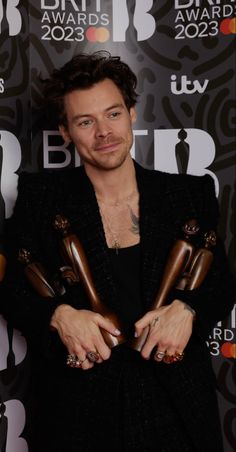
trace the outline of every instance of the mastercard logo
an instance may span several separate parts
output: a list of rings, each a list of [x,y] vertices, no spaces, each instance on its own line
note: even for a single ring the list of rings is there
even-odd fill
[[[104,27],[94,27],[90,26],[86,31],[85,35],[88,41],[93,42],[101,42],[99,43],[105,42],[109,40],[110,34],[108,29]]]
[[[229,358],[236,358],[236,344],[234,343],[226,342],[221,345],[221,352],[224,357]]]
[[[221,33],[226,34],[224,35],[232,34],[236,34],[236,18],[226,18],[228,19],[224,19],[220,24],[220,29]]]

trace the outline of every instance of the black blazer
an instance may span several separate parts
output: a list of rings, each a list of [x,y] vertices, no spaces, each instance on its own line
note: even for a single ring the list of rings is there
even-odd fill
[[[13,215],[6,229],[6,241],[9,235],[8,271],[5,283],[12,292],[13,302],[2,303],[2,310],[8,316],[22,329],[29,330],[27,325],[32,319],[35,327],[35,312],[40,311],[40,323],[44,318],[47,326],[50,317],[58,303],[67,302],[79,308],[81,306],[77,296],[75,301],[73,291],[60,299],[52,300],[48,303],[36,296],[22,275],[23,267],[17,260],[18,250],[22,247],[30,251],[34,259],[42,263],[51,275],[55,274],[63,263],[59,251],[59,238],[53,226],[56,213],[62,213],[69,219],[72,230],[79,236],[87,256],[97,290],[103,301],[119,314],[119,301],[114,281],[110,272],[110,263],[102,224],[94,190],[82,166],[71,170],[47,172],[34,174],[22,173],[19,178],[18,195]],[[144,169],[135,163],[138,186],[140,193],[140,226],[142,261],[142,282],[144,311],[148,310],[155,297],[169,251],[175,240],[181,236],[181,227],[189,218],[196,218],[200,226],[199,244],[202,243],[203,234],[211,229],[216,230],[219,215],[213,180],[210,176],[199,177],[195,176],[170,174]],[[234,296],[232,279],[229,274],[227,261],[222,241],[218,238],[214,253],[214,262],[203,287],[190,293],[175,291],[173,295],[187,301],[197,312],[198,325],[204,338],[216,322],[225,318],[233,307]],[[23,293],[24,303],[14,301],[22,298]],[[15,285],[8,284],[12,277]],[[14,309],[10,308],[14,303]]]

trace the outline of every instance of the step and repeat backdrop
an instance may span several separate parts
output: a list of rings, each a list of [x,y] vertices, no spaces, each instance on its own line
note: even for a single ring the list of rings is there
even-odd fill
[[[10,216],[16,199],[18,176],[22,170],[37,171],[46,168],[56,169],[80,164],[76,149],[66,146],[52,122],[46,121],[41,109],[42,93],[40,78],[48,76],[54,67],[60,67],[79,51],[90,52],[103,49],[120,56],[132,67],[138,78],[139,101],[137,107],[138,119],[135,125],[132,155],[143,166],[173,173],[210,174],[214,180],[221,211],[220,234],[225,240],[231,268],[235,273],[235,233],[236,215],[232,208],[235,203],[236,98],[235,78],[236,66],[236,21],[235,16],[236,0],[35,0],[0,0],[0,222],[0,238],[4,219]],[[25,413],[29,383],[29,368],[26,341],[20,332],[12,328],[1,315],[0,320],[0,452],[28,452],[28,446],[24,438]],[[219,387],[219,400],[226,452],[233,452],[236,440],[235,433],[236,408],[234,404],[236,375],[234,366],[236,354],[235,335],[235,308],[227,320],[217,324],[207,339]]]

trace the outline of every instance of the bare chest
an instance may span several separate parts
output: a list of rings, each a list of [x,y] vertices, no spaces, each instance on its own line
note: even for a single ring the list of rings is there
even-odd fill
[[[131,246],[136,244],[140,242],[139,223],[139,198],[137,195],[132,201],[123,203],[122,204],[106,205],[100,202],[99,207],[102,221],[106,240],[108,247],[117,249]]]

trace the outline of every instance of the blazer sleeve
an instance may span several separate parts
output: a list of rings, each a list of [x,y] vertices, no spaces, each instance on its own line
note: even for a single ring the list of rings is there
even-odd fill
[[[218,321],[223,320],[228,316],[233,308],[236,301],[236,277],[230,272],[228,259],[223,241],[217,233],[217,237],[216,246],[211,249],[213,253],[213,262],[207,275],[201,286],[197,289],[191,290],[184,290],[174,289],[173,296],[189,304],[196,311],[196,326],[204,340]],[[209,176],[205,176],[201,178],[202,188],[202,206],[199,214],[203,230],[208,231],[212,229],[218,231],[218,223],[220,218],[218,201],[215,194],[215,188],[213,179]]]

